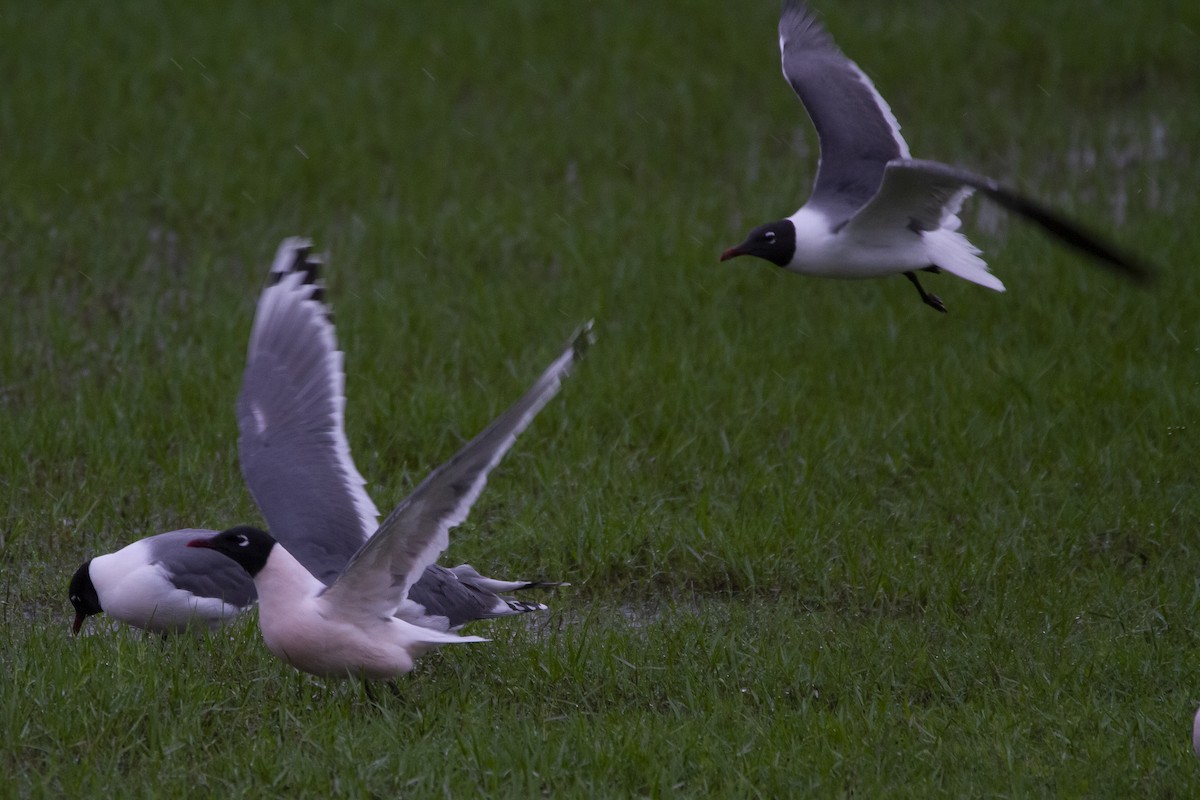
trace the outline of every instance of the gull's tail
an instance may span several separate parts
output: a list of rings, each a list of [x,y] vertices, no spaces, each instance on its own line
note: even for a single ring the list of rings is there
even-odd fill
[[[948,273],[999,292],[1004,292],[1005,288],[1002,282],[988,270],[986,263],[979,257],[980,251],[965,236],[949,227],[944,227],[922,232],[931,264]]]

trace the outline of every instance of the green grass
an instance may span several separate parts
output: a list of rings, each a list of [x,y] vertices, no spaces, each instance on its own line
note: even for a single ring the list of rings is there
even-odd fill
[[[1196,796],[1190,717],[1200,700],[1198,485],[1200,10],[1177,2],[820,3],[833,34],[888,98],[915,154],[979,169],[1056,204],[1161,266],[1156,285],[1139,291],[976,201],[965,226],[1010,290],[1002,296],[945,276],[925,281],[951,308],[947,318],[925,308],[905,281],[821,282],[715,257],[753,225],[794,211],[815,169],[815,137],[777,68],[774,3],[162,4],[158,2],[0,4],[0,286],[0,664],[0,792],[18,796],[177,795],[572,796]],[[544,618],[478,627],[493,643],[438,652],[372,703],[359,686],[312,681],[269,657],[249,623],[212,639],[158,641],[120,632],[71,639],[65,583],[83,558],[160,530],[259,521],[237,469],[234,405],[256,295],[279,238],[305,233],[330,252],[330,295],[348,364],[348,437],[377,504],[386,510],[524,389],[577,323],[595,316],[599,341],[570,383],[507,458],[447,555],[493,572],[569,580]]]

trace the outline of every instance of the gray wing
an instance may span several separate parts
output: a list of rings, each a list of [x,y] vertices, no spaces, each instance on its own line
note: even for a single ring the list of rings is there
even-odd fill
[[[783,73],[807,110],[819,138],[821,155],[812,196],[807,205],[827,215],[834,230],[847,220],[875,194],[883,177],[885,165],[893,159],[910,157],[908,147],[900,133],[900,127],[889,106],[860,68],[843,54],[813,13],[797,0],[785,0],[779,25],[779,34]]]
[[[444,464],[438,467],[387,517],[373,537],[356,553],[342,574],[323,595],[334,605],[357,608],[366,613],[391,616],[406,598],[412,585],[449,545],[448,531],[462,523],[482,490],[491,471],[541,409],[560,389],[561,383],[590,343],[591,322],[576,332],[561,355],[545,370],[532,387],[513,405]]]
[[[1111,269],[1136,280],[1149,280],[1153,271],[1137,258],[1126,253],[1064,216],[981,175],[934,161],[908,159],[889,162],[880,190],[846,227],[872,226],[878,223],[904,224],[916,230],[932,230],[939,226],[946,215],[956,214],[963,197],[976,190],[1003,207],[1033,222],[1065,244],[1086,254]]]
[[[378,512],[365,490],[365,481],[353,463],[344,429],[344,388],[343,355],[339,350],[319,279],[320,260],[312,257],[308,240],[286,239],[280,246],[257,307],[238,404],[239,452],[242,472],[273,536],[317,578],[330,584],[377,525]]]
[[[453,630],[473,621],[513,615],[546,609],[545,604],[516,600],[499,593],[570,585],[560,582],[511,580],[496,579],[482,575],[469,564],[462,564],[449,569],[433,564],[426,568],[420,577],[410,588],[397,616],[419,625],[447,630]]]
[[[254,582],[245,569],[231,559],[213,550],[186,547],[192,539],[215,535],[216,531],[205,529],[183,529],[147,537],[153,563],[160,564],[167,570],[174,585],[199,597],[218,598],[226,603],[244,608],[257,600]]]
[[[442,630],[455,630],[472,621],[502,617],[546,609],[545,604],[517,600],[502,596],[485,584],[493,581],[480,575],[468,566],[449,569],[433,564],[424,570],[419,579],[410,588],[406,601],[420,608],[422,612],[421,619],[410,619],[413,623]],[[494,582],[510,584],[515,590],[558,585],[529,582]]]
[[[957,214],[963,201],[975,191],[976,183],[962,180],[968,173],[957,174],[953,171],[925,169],[921,165],[937,165],[937,162],[895,160],[888,164],[877,192],[845,226],[845,230],[878,228],[885,230],[907,227],[915,232],[936,230],[941,227],[957,227],[949,218]]]

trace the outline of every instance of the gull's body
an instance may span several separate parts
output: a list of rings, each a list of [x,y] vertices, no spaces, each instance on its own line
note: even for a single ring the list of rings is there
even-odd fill
[[[344,355],[337,349],[336,336],[319,278],[321,262],[312,256],[309,241],[288,238],[280,245],[256,311],[238,405],[240,465],[247,484],[276,540],[322,583],[331,584],[353,556],[377,530],[379,514],[352,459],[344,427]],[[486,578],[467,565],[451,568],[428,563],[396,612],[403,619],[424,627],[453,630],[469,622],[545,609],[541,603],[518,601],[499,593],[559,584],[527,581],[502,581]]]
[[[216,532],[202,529],[183,529],[144,538],[114,552],[94,557],[79,567],[70,582],[69,597],[76,610],[73,631],[78,634],[85,617],[102,612],[131,626],[157,633],[177,633],[189,628],[204,630],[218,627],[254,604],[256,596],[253,583],[243,570],[216,554],[187,548],[188,542],[199,536]]]
[[[448,531],[462,523],[481,492],[491,471],[537,414],[559,390],[564,379],[589,342],[590,325],[580,330],[525,394],[449,460],[432,472],[383,522],[326,586],[269,534],[252,528],[233,528],[214,537],[192,541],[190,546],[214,549],[237,562],[253,577],[259,596],[259,621],[265,643],[275,655],[298,669],[320,675],[383,678],[411,670],[414,658],[435,645],[484,640],[411,623],[399,612],[412,602],[409,593],[449,544]],[[489,581],[466,567],[459,567],[461,578]]]
[[[779,29],[783,73],[810,115],[820,142],[821,156],[811,198],[791,217],[754,228],[743,243],[724,252],[720,260],[752,254],[798,274],[822,277],[860,279],[903,274],[914,284],[926,304],[945,312],[940,299],[922,289],[916,271],[945,272],[1000,292],[1006,288],[979,256],[980,252],[960,231],[959,209],[975,190],[1106,265],[1137,279],[1147,277],[1149,270],[1077,224],[983,176],[940,163],[912,158],[893,112],[862,70],[842,53],[811,11],[800,0],[784,0]]]
[[[440,644],[486,641],[480,637],[459,635],[414,625],[387,613],[392,601],[385,593],[376,603],[367,598],[353,597],[347,602],[341,594],[331,592],[268,534],[255,528],[237,527],[210,538],[193,540],[192,547],[229,556],[228,564],[245,568],[243,574],[251,575],[259,596],[259,624],[266,647],[278,658],[299,670],[323,677],[385,679],[412,670],[415,657]]]

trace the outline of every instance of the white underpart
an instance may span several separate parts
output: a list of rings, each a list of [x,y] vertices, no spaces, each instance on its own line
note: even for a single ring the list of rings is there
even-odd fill
[[[800,274],[843,279],[865,279],[894,275],[935,265],[953,275],[997,291],[1005,291],[1002,282],[987,270],[986,264],[979,256],[980,251],[956,230],[961,224],[956,212],[968,192],[960,192],[947,207],[942,228],[917,234],[903,226],[876,227],[869,229],[844,227],[837,233],[831,231],[827,217],[804,206],[789,218],[796,230],[796,251],[787,269]]]
[[[961,225],[961,220],[958,215],[964,201],[973,194],[974,188],[964,186],[946,202],[940,222],[941,228],[935,231],[926,232],[921,236],[928,246],[931,263],[935,264],[951,274],[999,292],[1005,292],[1004,284],[987,269],[986,263],[978,255],[982,252],[962,234],[957,232]]]
[[[174,585],[167,570],[160,564],[153,563],[149,546],[143,539],[115,552],[93,558],[89,567],[89,574],[98,594],[104,612],[117,619],[139,628],[158,633],[180,632],[192,624],[202,624],[214,629],[241,612],[239,607],[225,603],[219,598],[197,596]]]
[[[930,263],[935,264],[948,273],[999,292],[1005,291],[1004,283],[987,269],[986,263],[979,256],[980,251],[962,234],[951,228],[945,228],[923,233],[921,238],[926,244]],[[958,217],[953,217],[956,223]]]
[[[276,545],[254,580],[259,596],[259,623],[265,644],[274,655],[297,669],[321,676],[338,677],[389,678],[412,669],[415,657],[440,644],[487,641],[480,637],[458,635],[420,627],[396,618],[365,612],[360,606],[337,603],[324,592],[325,586],[313,576],[281,546]]]

